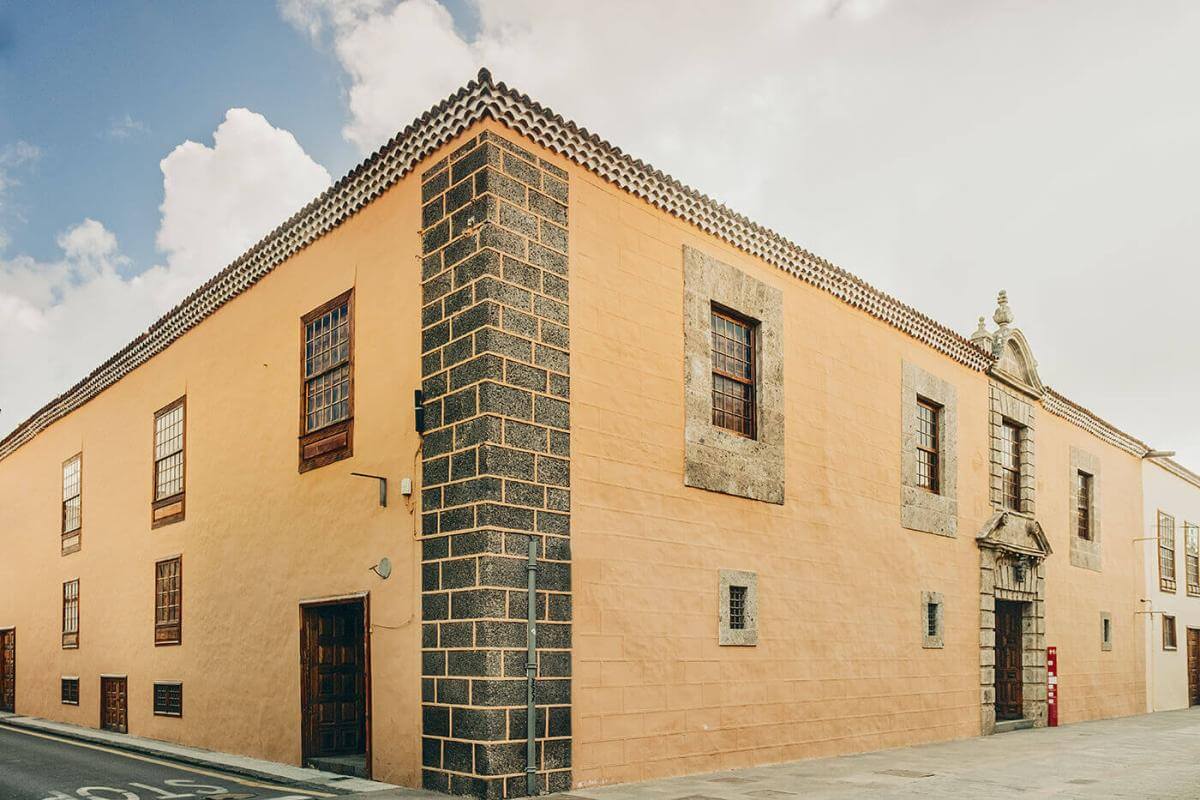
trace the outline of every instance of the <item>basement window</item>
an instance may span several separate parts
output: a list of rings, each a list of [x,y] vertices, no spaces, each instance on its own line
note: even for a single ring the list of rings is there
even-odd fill
[[[749,571],[723,569],[719,571],[718,596],[718,641],[721,646],[755,646],[758,642],[757,622],[758,614],[757,574]]]
[[[940,592],[922,592],[922,613],[921,617],[922,629],[922,647],[926,649],[940,649],[944,647],[944,620],[943,597]]]
[[[155,682],[153,686],[153,714],[160,716],[182,717],[182,684],[178,682]]]
[[[61,680],[61,703],[67,705],[79,705],[79,681],[78,677],[63,677]]]
[[[746,626],[746,601],[747,587],[732,585],[729,588],[729,627],[733,630],[744,630]]]

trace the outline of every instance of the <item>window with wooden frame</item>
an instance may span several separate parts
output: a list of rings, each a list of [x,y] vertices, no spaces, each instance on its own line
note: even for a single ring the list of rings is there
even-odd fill
[[[155,413],[153,451],[154,460],[153,477],[152,527],[155,528],[183,520],[185,515],[186,439],[186,397],[182,397]]]
[[[178,682],[154,682],[153,687],[153,714],[160,716],[182,717],[182,684]]]
[[[301,322],[302,341],[299,458],[299,471],[304,472],[351,456],[353,441],[353,375],[354,305],[353,290],[349,290],[303,316]]]
[[[63,583],[62,606],[62,648],[77,648],[79,643],[80,602],[79,593],[79,579]]]
[[[77,454],[63,462],[62,470],[61,543],[61,554],[66,555],[79,551],[81,547],[82,519],[81,496],[81,454]]]
[[[1001,424],[1001,468],[1003,504],[1005,508],[1016,511],[1021,511],[1021,476],[1022,468],[1021,445],[1021,426],[1006,420]]]
[[[756,349],[755,322],[714,305],[711,310],[712,362],[712,420],[714,425],[751,439],[756,438],[756,380],[755,359]]]
[[[61,704],[72,705],[79,705],[79,681],[78,677],[63,677],[61,680]]]
[[[1081,539],[1092,540],[1092,519],[1091,514],[1093,487],[1093,476],[1081,470],[1076,470],[1076,479],[1077,527],[1076,534]]]
[[[1176,592],[1176,586],[1175,519],[1171,516],[1160,511],[1158,511],[1158,541],[1159,557],[1160,589],[1166,592]]]
[[[1176,617],[1169,615],[1163,615],[1162,625],[1163,647],[1164,650],[1177,650]]]
[[[1185,540],[1185,555],[1186,591],[1189,596],[1200,596],[1200,526],[1186,522],[1184,526]]]
[[[918,396],[917,403],[916,433],[917,461],[917,486],[935,494],[940,494],[940,406]]]
[[[155,645],[172,645],[181,643],[182,607],[182,557],[175,557],[155,563]]]

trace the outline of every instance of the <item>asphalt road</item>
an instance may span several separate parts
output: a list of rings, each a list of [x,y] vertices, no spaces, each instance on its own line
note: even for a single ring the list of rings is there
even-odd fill
[[[253,779],[239,777],[212,770],[179,765],[163,760],[0,726],[0,800],[204,800],[312,800],[334,795],[313,790],[275,785]]]

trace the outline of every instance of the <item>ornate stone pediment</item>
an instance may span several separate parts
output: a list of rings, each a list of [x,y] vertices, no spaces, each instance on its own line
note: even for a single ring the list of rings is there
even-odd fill
[[[981,547],[1027,557],[1038,560],[1044,559],[1052,553],[1052,549],[1040,523],[1034,519],[1010,511],[997,511],[976,535],[977,544]]]
[[[979,317],[979,328],[971,335],[971,341],[979,347],[991,353],[996,360],[988,371],[991,376],[1029,395],[1040,397],[1046,391],[1037,370],[1037,363],[1027,340],[1019,329],[1010,327],[1014,315],[1008,305],[1006,291],[1000,290],[998,297],[998,304],[993,316],[998,328],[995,332],[988,332],[983,317]]]

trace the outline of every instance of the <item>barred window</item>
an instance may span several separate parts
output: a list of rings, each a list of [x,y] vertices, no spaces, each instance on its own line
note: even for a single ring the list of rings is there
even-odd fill
[[[300,472],[306,471],[352,455],[354,306],[352,289],[320,306],[301,318],[302,340],[300,438]]]
[[[311,432],[348,418],[350,413],[350,308],[347,300],[305,324],[305,432]]]
[[[61,678],[61,704],[79,705],[79,678],[67,678]]]
[[[182,717],[182,684],[178,682],[154,682],[153,687],[153,711],[154,715]]]
[[[734,630],[744,630],[746,626],[746,608],[747,586],[729,585],[729,629]]]
[[[1021,426],[1006,420],[1001,427],[1001,462],[1003,501],[1006,509],[1021,511],[1021,473],[1022,469],[1021,446]]]
[[[155,645],[177,644],[181,643],[182,605],[182,573],[181,556],[156,562],[155,617]]]
[[[1186,576],[1186,591],[1189,596],[1200,596],[1200,526],[1186,522],[1184,526],[1185,536]]]
[[[1163,648],[1166,650],[1173,650],[1177,649],[1176,627],[1176,617],[1169,615],[1164,615],[1162,624],[1163,626]]]
[[[1093,480],[1093,476],[1079,469],[1076,474],[1077,518],[1077,535],[1082,539],[1088,540],[1092,539],[1091,515]]]
[[[926,609],[926,637],[935,637],[939,635],[938,614],[938,604],[935,602],[927,602],[925,607]]]
[[[1176,592],[1175,521],[1173,517],[1160,511],[1158,515],[1158,534],[1160,587],[1163,591]]]
[[[79,579],[63,583],[62,620],[62,647],[67,648],[74,648],[79,646],[79,622],[80,618],[79,599]]]
[[[753,323],[732,313],[713,308],[711,312],[713,393],[712,398],[713,424],[749,438],[756,438],[755,404],[755,332]]]
[[[940,468],[940,434],[939,425],[940,407],[930,402],[918,397],[917,406],[917,485],[935,494],[940,492],[939,472]]]
[[[184,492],[185,464],[184,459],[185,409],[184,400],[180,399],[156,414],[154,443],[155,453],[155,500],[168,499]]]

